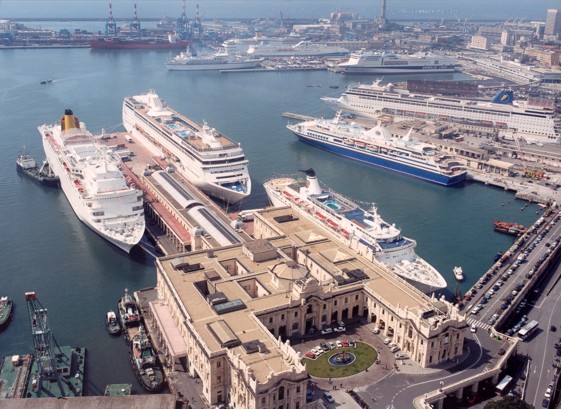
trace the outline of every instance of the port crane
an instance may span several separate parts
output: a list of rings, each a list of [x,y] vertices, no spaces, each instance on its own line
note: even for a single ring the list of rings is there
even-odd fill
[[[40,397],[43,390],[43,382],[57,382],[62,397],[66,395],[62,382],[68,383],[63,377],[59,370],[53,344],[56,344],[50,329],[47,318],[47,310],[42,306],[37,297],[35,292],[26,292],[25,295],[31,326],[33,336],[38,375],[37,384],[33,380],[32,387],[37,389],[37,396]]]

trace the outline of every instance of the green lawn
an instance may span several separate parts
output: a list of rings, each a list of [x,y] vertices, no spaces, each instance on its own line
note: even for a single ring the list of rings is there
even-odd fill
[[[356,348],[337,348],[323,354],[315,360],[304,358],[302,361],[306,366],[307,371],[309,375],[321,378],[338,378],[353,375],[361,372],[368,368],[374,363],[377,358],[377,353],[375,349],[369,345],[361,342],[356,342]],[[333,355],[341,352],[344,350],[353,353],[357,358],[352,364],[341,367],[337,367],[330,364],[327,360]]]

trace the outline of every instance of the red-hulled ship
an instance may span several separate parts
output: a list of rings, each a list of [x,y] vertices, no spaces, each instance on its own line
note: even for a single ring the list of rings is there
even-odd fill
[[[126,34],[117,30],[117,26],[112,14],[112,5],[109,4],[110,11],[108,20],[105,25],[105,35],[97,37],[93,41],[89,42],[90,46],[95,49],[184,49],[192,44],[192,35],[194,26],[190,25],[189,21],[186,16],[185,7],[185,3],[183,6],[183,13],[177,21],[177,26],[175,33],[165,34],[154,32],[149,33],[145,30],[141,30],[141,26],[137,14],[136,4],[134,4],[134,16],[130,24],[130,29]],[[197,16],[197,24],[200,24],[200,18]]]
[[[494,220],[494,230],[495,230],[502,233],[519,236],[525,233],[526,232],[526,228],[522,225],[514,223],[510,223],[501,221]]]
[[[89,43],[92,48],[115,49],[184,49],[193,43],[191,40],[181,40],[171,41],[165,38],[159,37],[129,38],[125,37],[101,37]]]

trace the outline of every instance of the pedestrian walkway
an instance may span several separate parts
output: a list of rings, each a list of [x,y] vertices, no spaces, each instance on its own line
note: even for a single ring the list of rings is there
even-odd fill
[[[490,324],[481,322],[481,321],[475,319],[470,317],[469,316],[466,320],[466,321],[470,326],[474,324],[475,324],[476,327],[481,328],[487,331],[492,327]]]

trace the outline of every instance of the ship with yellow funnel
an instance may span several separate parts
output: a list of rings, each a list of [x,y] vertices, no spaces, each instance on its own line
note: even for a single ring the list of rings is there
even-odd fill
[[[42,125],[38,127],[47,159],[52,170],[60,180],[60,185],[77,217],[96,233],[123,250],[127,252],[140,241],[145,229],[142,191],[138,190],[133,186],[129,186],[120,168],[121,164],[120,158],[110,149],[96,143],[94,137],[71,111],[67,108],[58,124]]]

